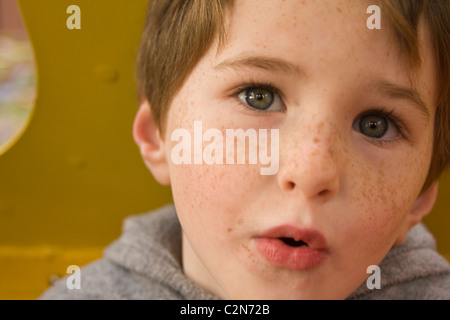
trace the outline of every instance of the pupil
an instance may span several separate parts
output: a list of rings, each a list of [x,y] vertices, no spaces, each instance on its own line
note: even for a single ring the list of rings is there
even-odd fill
[[[388,125],[387,121],[384,117],[373,115],[366,115],[368,116],[363,116],[360,121],[360,131],[367,136],[374,138],[380,138],[385,135],[386,131],[387,133]]]
[[[246,101],[248,105],[256,109],[263,110],[267,109],[272,105],[274,98],[273,93],[272,93],[268,90],[257,88],[255,89],[249,89],[247,92],[246,97]]]

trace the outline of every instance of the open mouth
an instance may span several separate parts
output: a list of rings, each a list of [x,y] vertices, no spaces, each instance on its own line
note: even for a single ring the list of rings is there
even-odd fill
[[[284,224],[267,230],[259,235],[254,239],[256,243],[256,249],[267,261],[275,266],[295,270],[308,270],[314,268],[323,262],[329,255],[325,238],[319,231],[309,228],[303,228],[288,224]]]
[[[279,238],[282,242],[291,247],[298,247],[303,246],[307,246],[309,245],[305,242],[300,240],[298,241],[294,240],[296,239],[286,237],[283,237]]]

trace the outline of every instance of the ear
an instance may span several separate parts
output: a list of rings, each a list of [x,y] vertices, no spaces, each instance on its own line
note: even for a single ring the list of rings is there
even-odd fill
[[[398,245],[402,243],[406,238],[409,231],[417,224],[422,221],[423,218],[430,213],[436,201],[438,192],[438,181],[436,181],[425,191],[417,198],[412,207],[407,217],[406,223],[401,231],[399,236],[395,244]]]
[[[170,183],[168,164],[165,153],[164,141],[161,139],[159,129],[155,122],[151,112],[149,102],[145,99],[142,103],[136,116],[133,127],[133,138],[140,150],[141,155],[146,165],[152,173],[155,179],[162,185],[169,185]]]

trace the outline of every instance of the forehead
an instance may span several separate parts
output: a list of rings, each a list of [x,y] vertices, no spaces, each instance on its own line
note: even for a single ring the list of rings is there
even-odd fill
[[[272,56],[282,56],[287,60],[295,61],[301,58],[314,58],[323,62],[335,62],[348,60],[349,56],[353,59],[357,50],[358,56],[375,57],[379,59],[388,54],[397,57],[399,52],[386,26],[380,30],[369,30],[365,24],[369,16],[366,12],[369,2],[348,0],[344,1],[329,0],[313,1],[293,1],[271,0],[262,1],[252,0],[237,1],[227,18],[227,44],[223,54],[230,55],[245,51],[257,52]]]
[[[366,12],[370,2],[349,0],[343,1],[335,0],[307,1],[293,1],[271,0],[262,1],[250,0],[237,1],[227,17],[228,23],[227,27],[230,43],[240,40],[249,41],[254,45],[268,49],[264,46],[275,41],[280,43],[287,39],[297,46],[310,45],[312,40],[317,43],[316,36],[321,36],[322,44],[341,35],[346,35],[348,39],[355,39],[367,41],[368,30],[365,22],[369,16]],[[248,38],[243,34],[248,33]],[[376,35],[377,31],[371,34]]]
[[[417,79],[428,78],[424,83],[414,83],[406,63],[407,59],[401,55],[400,48],[394,36],[386,16],[381,12],[381,30],[367,28],[367,21],[371,14],[366,9],[377,1],[346,0],[296,1],[268,0],[264,1],[250,0],[235,1],[234,7],[227,14],[226,24],[227,40],[224,46],[214,54],[210,55],[210,64],[215,66],[232,57],[254,55],[279,58],[301,68],[305,75],[313,78],[315,74],[352,78],[359,82],[364,77],[398,83],[405,87],[419,87],[420,94],[431,93],[434,86],[434,81],[430,45],[427,39],[423,41],[425,49],[421,53],[424,63]]]
[[[326,0],[316,1],[312,0],[294,1],[272,0],[261,1],[253,0],[241,0],[234,3],[233,9],[227,17],[232,27],[235,22],[252,28],[256,23],[261,35],[266,31],[276,29],[280,27],[286,30],[293,28],[301,27],[305,34],[315,31],[330,33],[346,29],[350,24],[352,29],[355,26],[366,26],[367,15],[366,10],[370,5],[369,1],[362,0],[358,1],[352,0]],[[328,29],[333,25],[334,29]]]

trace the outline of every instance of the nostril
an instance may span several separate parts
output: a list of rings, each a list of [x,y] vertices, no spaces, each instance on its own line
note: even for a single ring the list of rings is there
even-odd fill
[[[288,190],[292,190],[295,189],[295,185],[296,186],[294,182],[290,181],[289,180],[286,184],[286,186]]]

